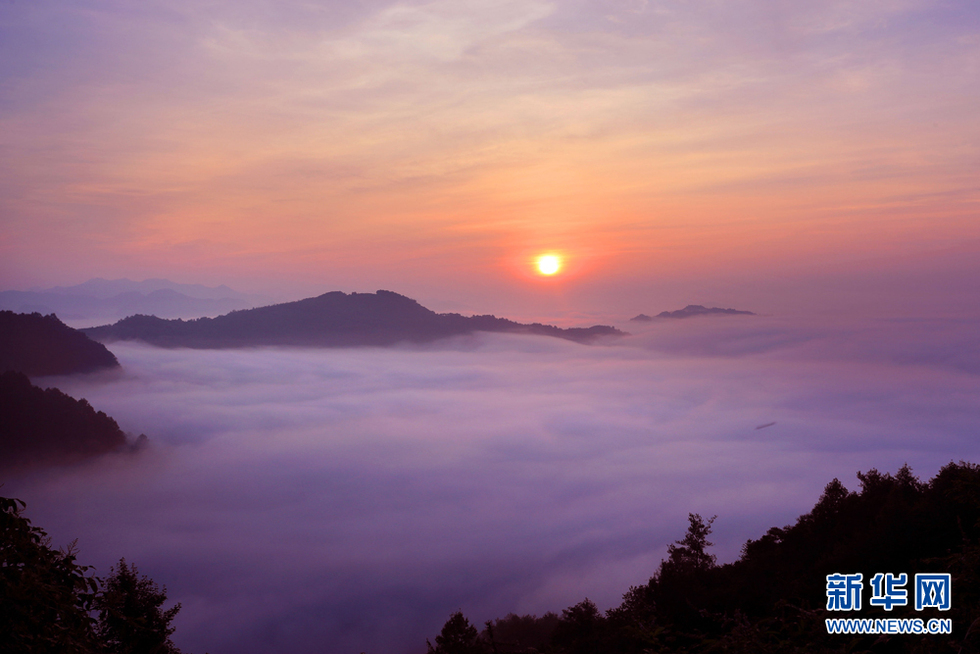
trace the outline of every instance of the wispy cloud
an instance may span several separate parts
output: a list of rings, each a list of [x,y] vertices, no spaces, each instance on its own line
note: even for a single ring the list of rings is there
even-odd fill
[[[469,284],[487,271],[489,251],[504,257],[547,237],[572,250],[585,241],[606,257],[597,269],[608,289],[622,282],[608,261],[627,251],[640,276],[655,277],[662,246],[676,253],[672,268],[691,278],[701,253],[691,243],[717,243],[713,259],[726,269],[744,268],[777,250],[790,261],[878,250],[882,232],[898,252],[916,250],[925,231],[975,239],[973,149],[979,21],[972,3],[892,2],[612,2],[467,2],[276,3],[147,3],[136,9],[124,3],[16,3],[4,8],[0,157],[5,277],[29,275],[35,261],[102,273],[107,261],[120,272],[103,276],[162,275],[174,266],[218,282],[244,277],[363,278],[365,254],[380,249],[392,273],[426,284],[442,284],[440,275],[412,262],[413,247],[443,255]],[[206,243],[210,257],[188,256],[185,244]]]

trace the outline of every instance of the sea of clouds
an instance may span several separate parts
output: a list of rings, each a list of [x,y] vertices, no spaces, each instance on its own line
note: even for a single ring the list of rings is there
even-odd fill
[[[169,599],[182,603],[174,641],[188,653],[420,652],[457,608],[477,624],[507,613],[557,612],[588,597],[604,609],[616,605],[628,587],[648,580],[671,542],[683,536],[689,511],[718,516],[712,537],[720,562],[736,559],[743,543],[808,511],[834,476],[855,490],[857,470],[895,471],[906,462],[924,479],[952,460],[980,461],[980,331],[971,320],[824,322],[766,317],[723,317],[631,324],[632,336],[589,346],[546,337],[482,334],[421,347],[342,349],[167,350],[130,343],[110,344],[122,365],[122,372],[35,380],[88,400],[133,434],[146,433],[151,445],[138,452],[7,479],[1,494],[26,500],[28,517],[48,531],[57,547],[78,538],[79,560],[104,575],[121,556],[167,588]]]

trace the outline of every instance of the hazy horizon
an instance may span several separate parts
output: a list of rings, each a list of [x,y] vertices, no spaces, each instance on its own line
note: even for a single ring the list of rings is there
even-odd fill
[[[615,306],[599,303],[575,308],[566,302],[545,306],[525,306],[465,299],[465,293],[450,299],[446,296],[423,299],[395,290],[398,284],[389,284],[372,290],[361,288],[323,288],[305,293],[298,291],[272,296],[231,288],[234,294],[229,296],[251,298],[250,306],[256,307],[296,301],[336,291],[347,293],[374,293],[380,290],[392,291],[417,301],[426,308],[439,313],[460,313],[464,315],[481,315],[490,314],[524,323],[538,322],[564,327],[583,327],[599,324],[612,325],[628,331],[637,324],[630,319],[640,314],[655,315],[663,311],[676,311],[689,305],[746,310],[761,316],[808,317],[823,321],[848,320],[974,320],[980,317],[980,303],[972,302],[973,296],[957,288],[953,299],[941,292],[930,297],[879,297],[841,289],[838,294],[832,289],[793,301],[781,298],[766,297],[756,289],[751,293],[696,291],[684,296],[681,290],[638,295],[634,298],[620,299]],[[51,309],[63,322],[77,329],[107,324],[137,313],[157,315],[154,311],[111,311],[105,314],[75,315]],[[174,315],[160,314],[164,318],[184,318],[211,317],[224,314],[227,310],[200,311],[190,308]],[[28,289],[0,289],[37,292],[46,291],[53,287],[35,286]],[[112,281],[144,281],[139,279],[120,278]],[[738,297],[745,297],[745,302],[732,301]],[[29,306],[24,310],[37,311],[37,307]],[[190,285],[195,282],[176,282]],[[969,278],[965,284],[974,284]]]
[[[0,77],[4,90],[0,116],[0,286],[12,289],[77,284],[93,277],[166,278],[292,300],[332,291],[397,291],[432,308],[544,319],[580,311],[623,316],[696,304],[735,306],[767,314],[974,315],[980,275],[978,199],[980,8],[969,0],[866,3],[830,0],[791,6],[772,0],[740,0],[726,4],[662,0],[512,1],[220,2],[151,1],[136,8],[114,2],[8,2],[0,11]],[[534,258],[549,251],[563,257],[562,271],[550,277],[535,273]]]

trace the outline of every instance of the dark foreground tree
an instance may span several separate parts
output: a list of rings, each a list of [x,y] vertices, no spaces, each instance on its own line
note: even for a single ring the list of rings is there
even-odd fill
[[[498,654],[515,654],[534,653],[544,651],[550,642],[561,620],[558,615],[552,612],[548,612],[540,618],[535,615],[525,615],[521,616],[511,613],[501,619],[486,622],[486,627],[481,635],[485,641],[489,643],[492,651]]]
[[[0,498],[0,651],[4,654],[61,654],[67,652],[85,654],[98,651],[90,614],[98,587],[98,580],[86,573],[90,568],[76,564],[73,542],[66,550],[53,550],[44,531],[34,526],[20,513],[26,504],[16,499]]]
[[[112,570],[113,574],[106,580],[101,593],[95,599],[95,608],[99,611],[98,636],[106,650],[112,654],[179,654],[180,650],[169,639],[175,629],[169,625],[181,608],[180,603],[167,610],[161,609],[166,600],[166,589],[159,589],[156,583],[146,576],[139,576],[136,565],[128,565],[123,557]]]
[[[168,637],[175,631],[170,625],[180,606],[163,611],[166,593],[122,559],[105,582],[87,573],[91,568],[76,564],[74,542],[63,550],[52,550],[47,534],[20,514],[26,505],[20,500],[0,497],[0,654],[180,654]]]
[[[668,548],[668,556],[647,583],[629,588],[621,605],[602,614],[587,600],[565,610],[547,642],[533,649],[540,654],[576,654],[595,651],[605,654],[706,654],[720,652],[749,652],[761,654],[980,654],[980,465],[962,462],[948,464],[929,482],[920,482],[906,465],[894,475],[873,470],[858,474],[861,491],[849,492],[839,480],[831,480],[811,511],[791,525],[772,528],[758,540],[747,541],[738,560],[721,566],[707,550],[713,520],[690,514],[687,535]],[[865,607],[853,615],[827,611],[827,575],[861,573],[866,584],[879,572],[907,574],[910,599],[914,592],[915,573],[950,574],[952,605],[947,611],[932,607],[916,610],[913,600],[890,611],[868,604],[872,588],[865,585]],[[829,634],[825,619],[845,617],[877,619],[950,619],[952,634],[885,633],[870,635]],[[529,654],[532,650],[521,642],[512,649],[497,648],[498,654]],[[521,627],[542,625],[531,615]]]
[[[668,559],[661,568],[661,575],[667,570],[678,569],[691,572],[707,570],[715,566],[716,559],[715,555],[707,553],[707,548],[714,545],[707,538],[711,532],[711,526],[717,517],[716,515],[705,521],[700,514],[689,514],[689,525],[688,530],[684,538],[668,546]]]
[[[461,612],[457,610],[445,624],[440,634],[435,637],[436,644],[435,648],[427,641],[429,654],[484,654],[486,650],[477,630]]]
[[[606,620],[593,602],[587,598],[578,604],[564,610],[552,638],[554,644],[569,654],[602,654],[605,650],[603,643],[606,629]]]

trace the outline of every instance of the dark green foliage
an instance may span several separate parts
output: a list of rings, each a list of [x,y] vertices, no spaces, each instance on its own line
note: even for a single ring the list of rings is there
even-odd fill
[[[534,652],[543,650],[550,642],[559,624],[559,616],[551,611],[539,618],[533,615],[519,616],[513,613],[508,614],[505,618],[487,622],[482,637],[491,644],[491,648],[494,652],[513,654]]]
[[[166,596],[151,579],[139,576],[135,567],[122,560],[105,582],[88,574],[90,568],[76,564],[73,542],[66,550],[53,550],[44,531],[34,526],[20,514],[25,505],[19,500],[0,497],[0,654],[179,654],[179,650],[168,640],[174,629],[169,625],[181,606],[162,610]]]
[[[43,464],[69,463],[117,449],[125,444],[125,436],[115,421],[104,413],[95,411],[85,399],[76,400],[56,389],[43,390],[32,385],[27,377],[20,373],[9,371],[0,374],[0,452],[0,469],[11,469]]]
[[[25,504],[17,499],[0,498],[0,651],[4,654],[60,654],[67,652],[82,654],[96,652],[98,648],[94,633],[94,622],[90,614],[98,587],[97,579],[87,575],[88,567],[77,565],[72,543],[64,552],[50,549],[45,533],[20,514]]]
[[[698,514],[689,514],[689,528],[684,538],[668,546],[668,558],[662,562],[654,582],[648,583],[646,600],[656,607],[661,615],[669,615],[672,622],[686,630],[698,630],[703,619],[701,612],[711,592],[711,572],[715,567],[716,557],[707,552],[707,548],[713,545],[707,538],[711,531],[711,526],[716,517],[705,520]]]
[[[0,311],[0,372],[12,370],[31,376],[57,375],[87,372],[119,366],[117,359],[105,346],[90,339],[83,333],[64,324],[53,314],[44,317],[40,313],[20,314],[9,311]]]
[[[484,643],[480,638],[477,630],[461,612],[457,610],[445,624],[440,634],[435,637],[436,647],[427,642],[429,654],[484,654],[487,650]]]
[[[707,548],[714,545],[706,539],[711,531],[711,525],[718,516],[714,516],[706,522],[699,514],[689,514],[689,527],[685,538],[668,546],[668,559],[661,568],[661,577],[665,574],[689,574],[705,571],[714,567],[716,560],[715,556],[707,552]]]
[[[127,565],[125,559],[121,559],[117,567],[113,568],[113,574],[106,580],[101,593],[95,598],[95,607],[99,612],[98,635],[107,652],[113,654],[179,654],[180,650],[174,646],[169,637],[174,631],[170,623],[182,607],[178,604],[165,611],[161,608],[166,600],[166,589],[160,590],[152,580],[145,576],[140,577],[135,566]]]
[[[929,483],[920,482],[906,465],[893,476],[873,470],[858,475],[862,490],[851,493],[836,479],[829,483],[813,509],[793,525],[770,529],[763,537],[747,542],[738,561],[719,566],[708,550],[712,521],[690,513],[687,535],[668,548],[668,557],[647,584],[631,587],[620,605],[602,615],[588,599],[564,611],[548,641],[499,652],[646,654],[656,652],[697,653],[720,652],[787,653],[794,652],[855,654],[862,652],[922,654],[931,653],[967,654],[980,652],[980,466],[963,462],[945,466]],[[877,572],[908,573],[909,605],[887,613],[866,603],[871,591],[866,585],[864,610],[847,616],[826,611],[826,576],[830,573],[863,573],[866,583]],[[828,636],[824,620],[831,617],[952,619],[953,635]],[[914,574],[920,572],[952,574],[952,609],[941,614],[934,609],[914,612]],[[504,625],[498,620],[487,625]]]
[[[603,640],[606,624],[606,620],[595,604],[586,598],[580,603],[564,610],[553,636],[552,641],[561,651],[571,654],[600,654],[605,651]]]

